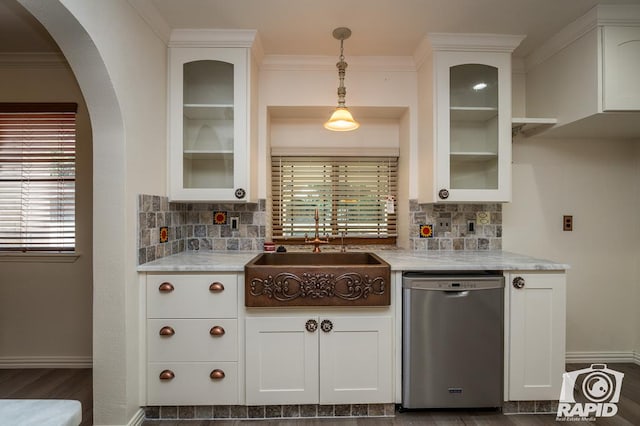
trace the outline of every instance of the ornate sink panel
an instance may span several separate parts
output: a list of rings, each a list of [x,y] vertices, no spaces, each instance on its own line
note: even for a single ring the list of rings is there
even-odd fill
[[[257,256],[245,266],[245,307],[316,306],[386,306],[390,304],[390,265],[373,253],[352,252],[350,253],[264,253]]]

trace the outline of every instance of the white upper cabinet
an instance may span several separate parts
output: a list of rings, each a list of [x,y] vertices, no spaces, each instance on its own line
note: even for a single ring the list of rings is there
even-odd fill
[[[170,201],[248,201],[253,195],[250,161],[255,152],[255,133],[250,124],[256,89],[252,81],[253,59],[250,46],[256,33],[241,34],[244,38],[233,46],[244,44],[248,47],[212,47],[231,43],[227,38],[217,41],[223,33],[215,32],[203,39],[203,32],[183,30],[173,34],[169,52],[169,195]]]
[[[640,111],[640,79],[638,75],[640,68],[640,24],[635,27],[603,27],[602,32],[603,80],[603,110],[635,110]]]
[[[526,110],[528,116],[543,116],[557,118],[557,124],[546,133],[550,137],[622,138],[637,138],[640,134],[640,121],[637,114],[628,114],[632,111],[640,112],[640,80],[637,73],[640,68],[640,5],[598,5],[559,32],[526,58],[527,77],[526,82]]]
[[[429,36],[431,52],[419,69],[419,155],[420,160],[419,202],[508,202],[511,197],[511,52],[521,41],[522,36],[433,34]]]

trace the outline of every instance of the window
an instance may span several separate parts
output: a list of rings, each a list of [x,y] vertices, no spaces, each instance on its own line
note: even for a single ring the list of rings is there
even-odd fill
[[[0,104],[0,251],[75,251],[75,118],[76,104]]]
[[[395,203],[397,187],[397,158],[359,157],[320,158],[316,157],[274,157],[272,159],[273,238],[277,240],[304,238],[305,233],[312,237],[315,231],[314,213],[317,207],[319,214],[319,231],[321,235],[327,234],[334,237],[339,237],[344,233],[345,237],[352,239],[365,238],[371,243],[395,243],[396,227]]]

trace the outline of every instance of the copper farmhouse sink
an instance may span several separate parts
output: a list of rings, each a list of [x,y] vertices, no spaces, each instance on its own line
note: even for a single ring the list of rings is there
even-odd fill
[[[245,306],[250,307],[315,306],[386,306],[390,304],[390,265],[374,254],[362,252],[340,253],[264,253],[257,256],[245,265]]]

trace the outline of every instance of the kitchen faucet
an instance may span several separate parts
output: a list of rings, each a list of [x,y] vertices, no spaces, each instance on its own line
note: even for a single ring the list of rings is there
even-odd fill
[[[309,240],[306,233],[305,236],[305,244],[313,244],[314,246],[313,253],[320,253],[321,251],[319,246],[322,244],[329,244],[329,239],[328,235],[325,235],[325,239],[323,240],[319,238],[319,215],[318,210],[316,207],[314,216],[315,222],[315,237],[313,240]]]

